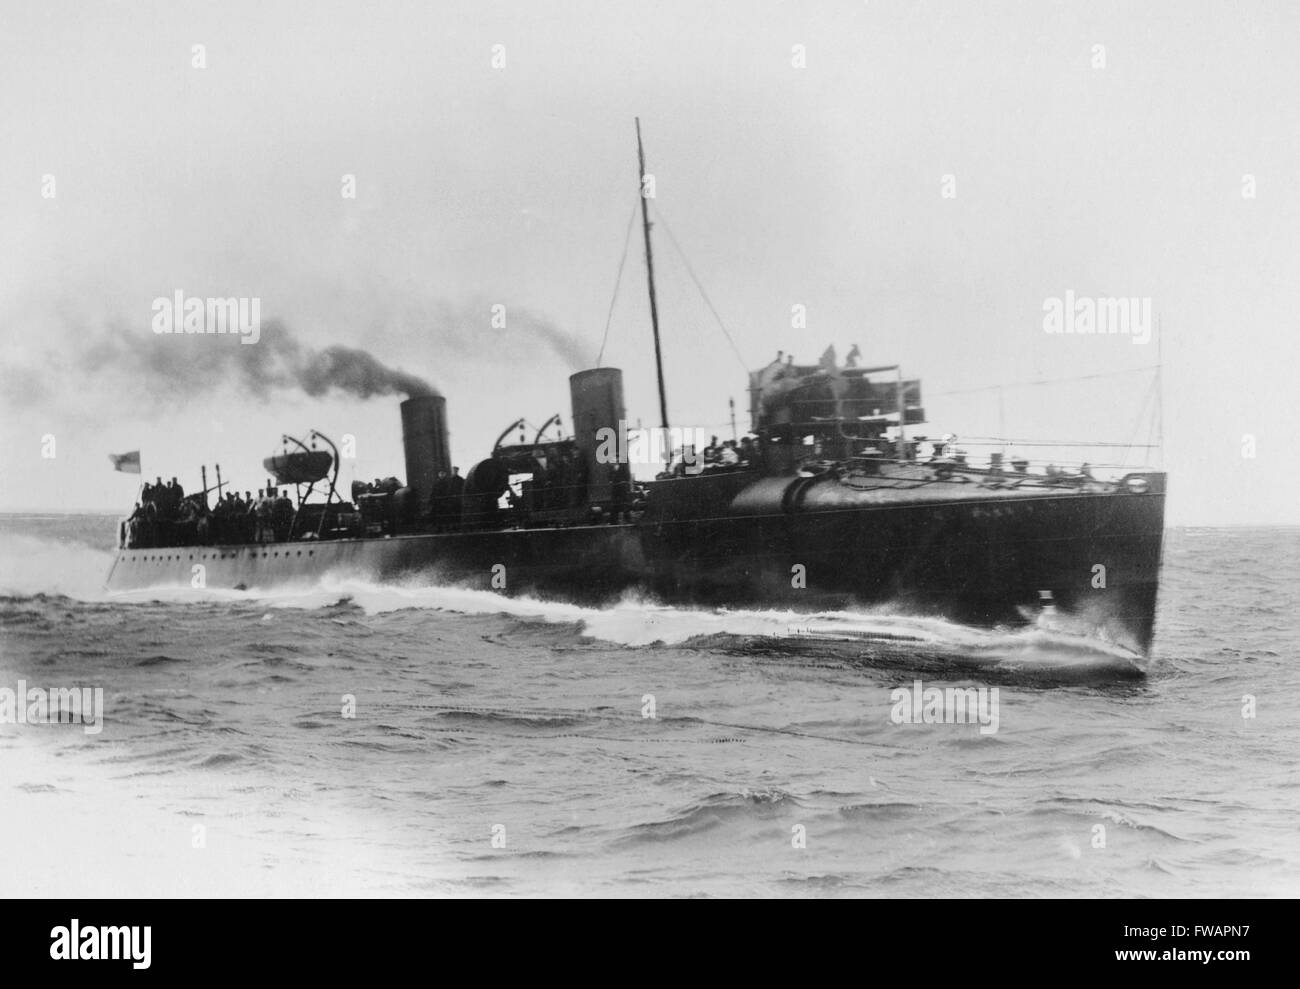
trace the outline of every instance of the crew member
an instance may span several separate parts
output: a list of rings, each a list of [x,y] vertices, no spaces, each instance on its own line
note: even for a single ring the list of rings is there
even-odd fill
[[[275,542],[287,542],[290,538],[295,513],[292,502],[288,496],[287,489],[280,489],[278,496],[273,501],[271,516]]]
[[[742,436],[739,452],[741,464],[749,464],[754,462],[757,458],[757,444],[751,436]]]
[[[450,480],[445,470],[439,469],[432,486],[429,509],[431,522],[436,531],[440,531],[445,526],[450,490]]]
[[[626,517],[630,510],[631,494],[627,466],[622,464],[611,464],[609,468],[611,477],[611,524],[617,524],[630,520]]]
[[[258,500],[253,499],[250,492],[245,492],[247,508],[244,517],[245,542],[254,543],[260,542],[257,520],[258,516]],[[263,492],[259,490],[258,495],[260,500]]]
[[[276,542],[276,535],[273,524],[274,501],[269,488],[259,491],[259,498],[255,507],[257,531],[257,542],[262,543]]]
[[[447,522],[453,526],[458,526],[461,520],[462,506],[462,498],[465,487],[465,479],[460,475],[459,467],[453,466],[453,472],[449,480],[449,490],[447,512]]]
[[[717,436],[714,435],[703,453],[704,463],[710,465],[720,463],[720,449]]]

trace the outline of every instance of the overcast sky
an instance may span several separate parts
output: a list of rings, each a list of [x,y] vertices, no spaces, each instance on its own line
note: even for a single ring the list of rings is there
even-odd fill
[[[467,470],[513,418],[568,417],[568,375],[598,354],[637,191],[634,117],[640,116],[656,190],[656,246],[670,418],[725,435],[730,396],[745,428],[745,373],[784,350],[812,363],[829,343],[921,378],[933,433],[1145,443],[1151,428],[1151,366],[1162,360],[1170,523],[1300,522],[1292,429],[1300,419],[1297,246],[1300,242],[1300,8],[1288,3],[1041,3],[747,2],[91,3],[0,1],[0,434],[5,450],[0,509],[129,509],[137,479],[113,472],[106,455],[140,448],[146,470],[196,486],[201,462],[254,490],[282,432],[357,436],[344,476],[403,475],[397,399],[248,392],[229,374],[232,347],[272,354],[223,336],[155,336],[151,302],[175,294],[253,298],[306,349],[345,344],[433,382],[448,398],[454,459]],[[630,418],[658,419],[642,251],[634,230],[604,360],[625,370]],[[1143,346],[1127,335],[1077,336],[1044,332],[1044,300],[1079,296],[1149,298],[1162,332]],[[693,284],[694,270],[744,357],[735,355]],[[1057,387],[994,389],[998,384],[1115,373]],[[491,327],[492,306],[506,306],[506,329]],[[1088,450],[1079,459],[1122,458],[1123,451]],[[807,328],[792,327],[794,305],[806,307]]]

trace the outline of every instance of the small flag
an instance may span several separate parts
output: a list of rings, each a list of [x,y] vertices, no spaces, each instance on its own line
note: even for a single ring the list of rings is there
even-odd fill
[[[121,472],[140,474],[141,470],[140,452],[136,450],[123,454],[109,454],[109,459],[113,462],[114,470]]]

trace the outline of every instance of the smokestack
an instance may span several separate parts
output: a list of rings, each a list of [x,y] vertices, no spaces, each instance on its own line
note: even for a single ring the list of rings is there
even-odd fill
[[[614,368],[597,368],[578,372],[570,377],[573,428],[577,447],[587,470],[589,500],[593,502],[610,501],[612,493],[610,464],[598,462],[596,455],[601,443],[597,432],[607,426],[617,438],[619,451],[626,450],[624,401],[621,370]],[[617,472],[629,478],[631,468],[625,463],[617,465]]]
[[[423,395],[407,399],[400,406],[402,423],[407,485],[413,490],[421,510],[426,509],[430,501],[433,485],[439,470],[445,470],[450,475],[451,469],[445,398],[439,395]]]

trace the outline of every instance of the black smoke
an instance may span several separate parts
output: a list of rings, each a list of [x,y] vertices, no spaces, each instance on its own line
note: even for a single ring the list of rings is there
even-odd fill
[[[403,394],[414,397],[438,394],[433,386],[417,376],[389,367],[364,350],[336,345],[300,356],[294,366],[294,375],[299,386],[311,396],[320,396],[336,390],[360,398],[367,398],[378,395]]]
[[[159,399],[181,398],[233,386],[259,399],[279,392],[299,390],[315,398],[337,393],[362,399],[390,395],[420,396],[438,394],[433,385],[419,376],[390,366],[362,348],[337,345],[316,349],[301,343],[283,320],[264,320],[257,343],[245,344],[238,335],[186,334],[158,334],[123,329],[101,336],[82,352],[79,369],[90,374],[111,374],[136,384],[140,393]]]
[[[535,335],[559,357],[571,372],[581,371],[591,366],[594,361],[594,356],[586,351],[583,342],[543,318],[525,312],[511,315],[512,328],[517,329],[522,327],[524,340],[529,335]]]

